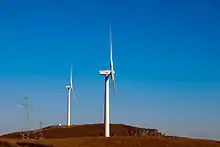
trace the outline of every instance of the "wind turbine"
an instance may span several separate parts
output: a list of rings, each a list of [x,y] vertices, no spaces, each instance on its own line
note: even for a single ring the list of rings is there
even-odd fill
[[[71,121],[70,123],[71,119],[71,112],[70,101],[71,91],[73,93],[76,100],[77,100],[72,86],[72,69],[71,67],[70,74],[70,85],[66,86],[66,87],[68,90],[68,104],[67,108],[68,106],[67,111],[67,126],[71,126],[70,125]]]
[[[27,93],[26,92],[25,101],[25,102],[19,105],[24,108],[25,108],[25,111],[26,115],[25,113],[26,122],[25,126],[27,127],[27,136],[29,139],[29,131],[30,127],[29,129],[30,125],[30,110],[32,114],[32,107],[30,107],[30,103],[29,98]]]
[[[110,137],[110,126],[109,105],[109,78],[111,75],[111,78],[114,90],[114,97],[115,95],[115,80],[114,75],[115,73],[113,65],[112,52],[112,39],[111,28],[111,24],[110,26],[110,69],[106,70],[101,70],[99,71],[100,75],[104,75],[105,77],[105,97],[104,108],[105,106],[104,111],[104,116],[105,132],[105,137]]]

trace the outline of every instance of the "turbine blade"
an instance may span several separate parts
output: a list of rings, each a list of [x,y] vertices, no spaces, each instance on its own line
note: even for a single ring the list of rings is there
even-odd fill
[[[76,101],[78,105],[78,101],[74,90],[73,89],[73,79],[72,66],[71,66],[70,79],[70,87],[71,85],[70,89],[75,100],[76,100]]]
[[[72,89],[72,66],[70,69],[70,85]]]
[[[74,92],[73,88],[71,88],[72,94],[74,98],[75,99],[77,104],[79,104],[78,101],[77,96],[76,98],[75,90]]]
[[[111,77],[113,86],[114,96],[115,98],[116,94],[115,81],[115,79],[114,74],[115,73],[111,72]]]
[[[112,72],[114,70],[113,66],[113,62],[112,51],[112,38],[111,27],[111,23],[110,26],[110,68]]]
[[[30,113],[29,118],[31,121],[33,114],[33,106],[34,105],[30,104]]]
[[[113,86],[114,94],[114,98],[116,94],[115,82],[114,71],[113,62],[112,47],[112,32],[111,23],[110,25],[110,63],[111,77]]]
[[[19,104],[19,107],[25,107],[25,105],[26,104],[23,103]]]

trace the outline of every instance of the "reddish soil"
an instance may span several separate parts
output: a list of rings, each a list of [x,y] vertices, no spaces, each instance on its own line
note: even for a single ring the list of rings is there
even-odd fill
[[[69,127],[65,126],[52,126],[44,128],[41,130],[36,130],[30,131],[30,136],[34,138],[38,138],[42,135],[43,137],[48,139],[55,138],[61,138],[80,137],[93,137],[104,136],[104,125],[102,124],[89,124],[85,125],[73,125]],[[156,136],[160,135],[156,129],[149,129],[139,128],[131,126],[119,124],[111,124],[110,128],[111,130],[111,136],[138,136],[142,135],[152,136]],[[7,134],[0,137],[7,138],[12,138],[17,139],[21,138],[21,132],[17,132],[15,133]]]
[[[31,140],[10,140],[10,139],[3,141],[0,140],[0,146],[3,147],[218,147],[220,146],[220,142],[215,141],[199,140],[190,139],[176,138],[154,138],[132,137],[113,137],[109,138],[97,137],[90,137],[84,138],[86,137],[81,137],[79,138],[57,139],[53,139]]]
[[[155,129],[146,129],[130,126],[118,124],[111,124],[111,132],[113,137],[107,138],[101,137],[104,133],[104,124],[91,124],[89,125],[79,125],[67,127],[63,126],[57,126],[47,127],[43,129],[43,136],[47,139],[18,139],[21,138],[20,132],[4,135],[0,137],[0,147],[75,147],[73,146],[80,147],[107,147],[105,146],[111,147],[150,147],[220,147],[220,142],[216,141],[204,140],[194,139],[175,137],[171,137],[163,136]],[[31,136],[35,138],[40,136],[40,130],[34,130],[30,132]]]

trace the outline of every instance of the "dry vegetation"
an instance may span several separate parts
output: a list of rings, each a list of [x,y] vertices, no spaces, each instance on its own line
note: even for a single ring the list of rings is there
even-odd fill
[[[21,139],[20,132],[5,135],[1,136],[0,143],[0,147],[107,147],[105,146],[112,147],[156,147],[220,147],[220,142],[215,141],[194,139],[174,137],[169,137],[163,136],[155,129],[146,129],[133,127],[131,126],[116,124],[111,125],[112,138],[105,138],[101,136],[103,136],[104,124],[94,124],[92,125],[80,125],[68,127],[61,126],[57,126],[49,127],[42,129],[43,134],[46,139],[37,139],[42,135],[41,130],[37,130],[31,131],[31,135],[34,139]]]

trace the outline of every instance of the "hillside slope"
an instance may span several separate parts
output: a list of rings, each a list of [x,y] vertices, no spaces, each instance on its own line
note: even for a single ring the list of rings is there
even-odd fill
[[[0,140],[0,146],[3,147],[219,147],[220,143],[216,141],[190,139],[178,138],[152,138],[146,137],[148,138],[142,137],[113,137],[109,138],[99,137],[89,137],[85,138],[81,137],[81,138],[58,139],[54,139],[32,140],[14,140],[10,139],[3,141]]]
[[[36,130],[30,131],[30,136],[34,138],[38,138],[41,136],[43,136],[45,138],[61,138],[80,137],[92,137],[103,136],[104,134],[104,124],[87,124],[85,125],[73,125],[69,127],[65,126],[52,126],[44,128],[41,130]],[[127,125],[119,124],[111,124],[110,128],[111,130],[111,136],[141,136],[139,135],[155,136],[160,135],[158,131],[155,129],[149,129],[139,128]],[[15,138],[17,139],[21,138],[21,132],[14,132],[16,133],[5,134],[7,135],[0,136],[2,138]]]

